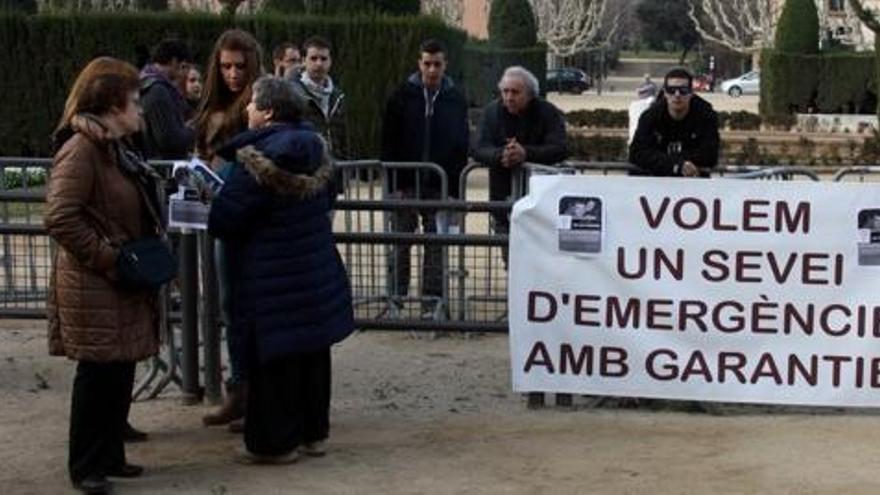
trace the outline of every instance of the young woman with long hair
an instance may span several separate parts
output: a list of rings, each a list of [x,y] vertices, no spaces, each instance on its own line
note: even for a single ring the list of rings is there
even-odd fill
[[[237,29],[223,32],[215,43],[206,71],[203,97],[195,121],[196,131],[196,155],[219,171],[225,163],[216,153],[229,139],[247,129],[248,120],[246,108],[251,99],[252,85],[261,74],[261,47],[250,33]],[[233,315],[234,308],[231,268],[227,258],[226,245],[218,240],[215,244],[215,263],[219,292],[221,315],[226,328],[226,335],[230,365],[230,374],[226,383],[226,397],[220,409],[203,417],[203,423],[207,426],[230,424],[232,431],[240,431],[242,427],[239,420],[244,417],[247,389],[242,334],[235,328]]]

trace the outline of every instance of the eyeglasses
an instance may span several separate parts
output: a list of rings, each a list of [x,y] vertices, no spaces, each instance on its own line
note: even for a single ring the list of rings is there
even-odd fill
[[[672,96],[672,95],[685,96],[691,95],[693,91],[691,87],[687,86],[665,86],[664,91],[667,95]]]

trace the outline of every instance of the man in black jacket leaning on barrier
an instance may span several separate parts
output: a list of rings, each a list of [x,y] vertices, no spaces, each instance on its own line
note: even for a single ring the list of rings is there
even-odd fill
[[[710,103],[693,94],[692,77],[685,69],[677,68],[668,72],[664,79],[663,96],[641,115],[634,137],[629,149],[629,161],[639,167],[637,174],[655,176],[707,177],[718,162],[719,146],[718,118]]]
[[[539,84],[534,75],[523,67],[514,66],[506,69],[498,85],[502,97],[491,102],[484,108],[479,125],[478,141],[474,153],[474,159],[489,167],[489,192],[491,201],[502,201],[510,199],[512,191],[511,184],[511,174],[526,162],[551,165],[567,159],[567,141],[564,118],[557,108],[541,98]],[[509,212],[492,212],[493,229],[496,233],[505,234],[509,232]],[[503,249],[503,257],[506,265],[507,259],[507,249]]]
[[[458,179],[467,162],[469,132],[468,128],[466,99],[445,73],[447,65],[447,50],[438,40],[427,40],[421,44],[417,72],[413,73],[388,100],[383,125],[382,160],[398,162],[432,162],[440,166],[446,173],[448,184],[447,196],[458,198]],[[442,199],[440,178],[430,170],[414,171],[401,170],[390,177],[390,187],[394,198]],[[392,217],[394,232],[416,232],[420,215],[423,232],[449,231],[446,215],[437,216],[437,211],[408,209],[394,212]],[[442,247],[435,245],[425,245],[422,269],[422,297],[442,298]],[[395,245],[389,265],[395,286],[393,291],[395,296],[404,296],[408,293],[410,274],[410,245]],[[441,314],[433,301],[423,300],[423,318],[435,318]]]

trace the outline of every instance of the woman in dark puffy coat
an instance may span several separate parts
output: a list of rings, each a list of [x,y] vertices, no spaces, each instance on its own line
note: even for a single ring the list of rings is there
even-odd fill
[[[246,462],[281,463],[294,461],[299,452],[311,455],[324,455],[323,444],[328,435],[331,373],[330,346],[353,332],[350,282],[334,243],[329,213],[333,202],[332,167],[323,140],[301,119],[302,105],[287,82],[274,77],[262,77],[254,84],[252,100],[247,109],[250,130],[236,137],[218,153],[221,158],[236,162],[230,177],[212,204],[209,222],[209,233],[229,243],[236,311],[234,316],[246,336],[246,362],[249,379],[245,426]]]

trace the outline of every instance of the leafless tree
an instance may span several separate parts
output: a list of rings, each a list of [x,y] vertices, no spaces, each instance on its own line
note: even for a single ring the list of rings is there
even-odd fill
[[[613,0],[530,0],[538,22],[538,38],[547,44],[550,54],[554,57],[561,58],[571,56],[591,48],[607,44],[617,31],[622,12],[612,7]],[[617,11],[612,15],[613,10]]]
[[[750,55],[756,63],[761,49],[772,47],[776,25],[783,3],[777,0],[690,0],[689,15],[703,39],[716,43],[738,53]]]

